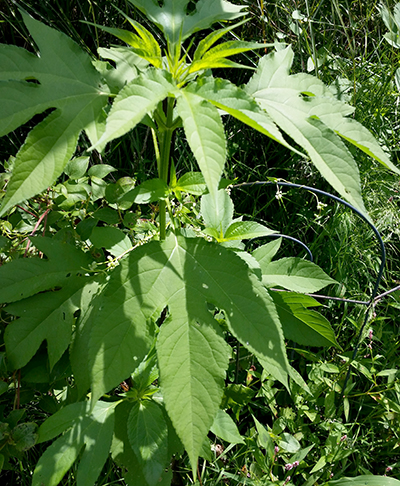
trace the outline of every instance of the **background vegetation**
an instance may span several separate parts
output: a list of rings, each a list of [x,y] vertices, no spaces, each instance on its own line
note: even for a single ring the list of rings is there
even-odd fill
[[[211,449],[205,452],[199,471],[199,481],[206,485],[235,484],[262,485],[268,479],[281,484],[313,486],[338,477],[374,473],[400,478],[400,425],[399,324],[400,294],[398,290],[379,300],[361,338],[356,360],[352,362],[344,397],[342,391],[365,314],[365,306],[356,303],[321,299],[324,314],[333,326],[342,350],[299,347],[292,342],[287,343],[291,363],[304,377],[311,392],[295,387],[290,394],[279,384],[260,372],[252,356],[239,347],[229,372],[230,394],[224,398],[243,438],[242,444],[221,443],[210,433]],[[366,126],[392,155],[393,162],[398,164],[399,124],[399,88],[395,81],[400,52],[383,38],[387,30],[381,18],[379,2],[350,0],[277,0],[273,2],[250,0],[248,4],[251,20],[226,38],[239,37],[247,40],[291,43],[296,54],[294,72],[312,72],[330,86],[337,96],[355,107],[355,118]],[[380,262],[379,246],[371,230],[352,212],[328,199],[303,191],[272,186],[233,188],[241,193],[236,211],[307,244],[313,253],[315,262],[341,284],[330,291],[332,296],[351,300],[368,301],[376,280]],[[229,157],[225,177],[240,183],[276,178],[329,190],[328,185],[304,160],[279,145],[228,118],[227,125]],[[386,245],[388,262],[379,290],[380,295],[400,285],[399,245],[400,227],[400,188],[398,178],[359,152],[354,152],[361,174],[366,206]],[[120,28],[124,22],[107,1],[44,0],[19,3],[36,18],[68,34],[96,58],[98,47],[116,43],[115,38],[81,20]],[[57,410],[62,399],[58,392],[68,372],[61,369],[53,370],[53,388],[49,391],[39,373],[10,375],[4,361],[4,345],[0,352],[0,422],[15,426],[19,422],[40,424],[49,414]],[[154,157],[149,130],[142,126],[108,146],[105,155],[93,155],[92,163],[104,162],[119,169],[105,177],[109,182],[131,174],[141,182],[156,175],[149,173]],[[36,222],[29,212],[21,211],[0,222],[0,263],[24,255],[27,236],[34,230]],[[20,451],[11,444],[5,430],[0,430],[0,447],[8,447],[12,456],[10,468],[1,472],[2,483],[28,485],[42,446]],[[29,37],[13,2],[2,0],[0,4],[0,42],[31,48]],[[35,120],[0,140],[0,161],[7,167]],[[65,237],[76,227],[77,214],[73,207],[60,208],[56,224]],[[151,232],[157,208],[148,207],[132,223],[143,238]],[[191,484],[190,467],[186,456],[175,457],[173,484]],[[119,468],[109,460],[98,485],[124,484]],[[195,165],[190,153],[177,144],[174,156],[178,173]],[[284,239],[280,255],[305,256],[304,248],[292,241]],[[261,423],[276,435],[286,433],[288,443],[283,446],[266,438]],[[121,0],[112,3],[142,22],[142,17]],[[237,84],[247,81],[242,72],[233,69],[229,76]],[[0,309],[2,336],[10,316]],[[73,470],[62,484],[75,484]],[[255,62],[257,53],[246,54],[246,63]],[[83,137],[79,144],[82,152],[90,145]],[[299,445],[308,452],[302,457],[298,453]],[[384,4],[392,11],[395,3],[388,1]]]

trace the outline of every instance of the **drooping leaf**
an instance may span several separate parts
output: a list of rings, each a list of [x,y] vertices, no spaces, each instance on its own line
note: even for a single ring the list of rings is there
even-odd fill
[[[38,436],[37,431],[37,424],[30,422],[25,422],[15,426],[11,432],[11,439],[15,448],[19,451],[23,452],[29,449],[34,446],[37,441]]]
[[[176,45],[184,40],[196,31],[209,28],[214,22],[221,21],[232,20],[245,14],[241,11],[246,7],[234,5],[225,0],[200,0],[196,3],[194,12],[187,14],[186,9],[190,0],[165,0],[161,7],[156,1],[150,0],[129,0],[132,4],[144,13],[164,34],[167,39],[172,45]]]
[[[149,63],[145,61],[134,53],[130,48],[121,46],[120,47],[104,48],[99,48],[98,52],[101,57],[105,59],[112,60],[115,64],[115,69],[107,63],[107,70],[102,70],[102,73],[106,81],[110,88],[117,92],[139,75],[139,73],[147,68]]]
[[[215,418],[212,426],[210,431],[218,437],[232,444],[243,444],[244,442],[243,438],[240,434],[238,429],[235,423],[228,413],[220,409],[219,409]]]
[[[130,413],[134,405],[132,402],[124,401],[118,404],[115,410],[115,421],[114,434],[111,449],[112,458],[118,465],[127,470],[124,476],[124,481],[130,486],[148,486],[143,470],[142,465],[136,455],[133,451],[129,441],[127,425]],[[175,439],[176,435],[174,432],[169,420],[167,420],[168,430],[168,451],[167,456],[169,460],[173,454],[182,453],[181,445],[177,445]],[[170,486],[171,482],[171,468],[166,471],[164,470],[162,476],[157,484],[164,486]]]
[[[138,204],[145,204],[157,201],[166,197],[169,193],[169,189],[167,185],[163,180],[158,178],[153,178],[155,179],[150,179],[137,186],[133,189],[127,192],[118,199],[118,203],[126,205],[135,203]]]
[[[21,48],[5,45],[0,45],[0,96],[2,100],[2,108],[0,116],[0,136],[3,136],[31,119],[34,115],[42,113],[49,109],[56,109],[32,130],[17,155],[12,175],[1,207],[0,214],[4,214],[12,206],[41,192],[51,185],[62,172],[75,150],[80,133],[87,128],[100,113],[107,102],[109,91],[107,87],[101,85],[101,77],[92,65],[89,55],[79,49],[73,41],[62,33],[50,28],[21,12],[24,21],[41,54],[35,55]],[[35,80],[39,83],[27,82],[26,79]]]
[[[395,169],[372,135],[356,123],[345,121],[347,116],[354,111],[351,107],[335,99],[323,83],[316,78],[307,74],[289,75],[293,59],[293,53],[290,47],[263,57],[256,73],[245,88],[269,114],[276,124],[308,152],[313,163],[329,183],[346,199],[365,214],[367,214],[362,200],[359,173],[355,162],[347,148],[337,135],[340,135],[378,160],[386,166]]]
[[[266,269],[272,260],[272,259],[280,249],[282,238],[278,238],[268,243],[257,248],[252,252],[252,256],[259,262],[261,269]]]
[[[168,428],[160,405],[153,401],[146,400],[134,403],[130,412],[127,424],[129,441],[134,452],[142,467],[143,473],[149,486],[155,486],[158,482],[168,461]]]
[[[386,26],[390,31],[384,35],[385,39],[389,42],[389,44],[396,48],[400,48],[400,6],[398,2],[394,7],[393,13],[389,10],[387,6],[382,3],[379,6],[381,16]]]
[[[155,109],[158,103],[166,98],[169,92],[174,92],[176,89],[171,80],[171,76],[167,73],[158,69],[150,68],[135,78],[121,90],[115,99],[107,120],[105,132],[100,139],[92,148],[102,150],[108,142],[123,135],[133,128],[150,112]]]
[[[253,418],[256,428],[258,435],[257,439],[261,447],[265,449],[268,453],[272,453],[273,454],[274,445],[271,437],[270,434],[264,425],[263,425],[258,421],[256,417],[253,416]]]
[[[307,301],[311,298],[306,296],[307,303],[303,303],[304,296],[287,292],[271,292],[271,295],[276,305],[285,336],[286,338],[290,339],[299,344],[310,346],[338,346],[334,332],[327,319],[317,312],[307,308],[314,305],[316,305]]]
[[[83,447],[84,449],[80,459],[77,475],[77,486],[93,486],[97,479],[107,458],[110,449],[114,424],[114,409],[117,402],[108,403],[99,401],[90,413],[90,402],[80,402],[69,405],[47,419],[39,429],[39,442],[50,440],[66,430],[68,430],[50,446],[46,450],[37,463],[32,480],[32,486],[56,486],[77,459]]]
[[[153,333],[150,321],[156,319],[167,306],[170,317],[162,324],[157,345],[161,385],[167,411],[194,464],[205,437],[219,408],[223,387],[223,379],[228,360],[228,352],[224,341],[214,330],[216,323],[207,307],[207,302],[224,311],[230,331],[252,352],[274,365],[283,382],[288,368],[278,316],[271,298],[256,276],[250,272],[245,262],[231,251],[199,239],[185,239],[172,234],[164,241],[150,243],[134,250],[112,273],[106,289],[94,304],[92,312],[85,324],[88,330],[83,332],[88,352],[86,367],[88,378],[83,372],[83,381],[92,383],[93,401],[129,376],[150,348]],[[181,390],[182,401],[177,400],[177,389]],[[79,346],[79,334],[75,345]],[[176,373],[178,364],[180,372]]]
[[[267,112],[261,109],[254,99],[242,89],[236,86],[227,80],[207,76],[199,78],[196,82],[189,85],[186,89],[204,98],[217,107],[254,129],[278,142],[293,151],[304,156],[285,140],[277,126]]]
[[[70,245],[55,239],[39,237],[32,237],[31,240],[36,247],[48,257],[48,259],[34,258],[20,259],[14,260],[0,267],[0,303],[14,302],[26,298],[44,290],[48,290],[56,286],[61,286],[69,278],[83,273],[83,269],[88,268],[92,260],[89,255]]]
[[[268,287],[280,286],[292,291],[297,292],[309,293],[318,291],[326,286],[337,282],[331,278],[318,266],[312,262],[295,257],[287,257],[269,263],[268,265],[261,265],[263,277],[262,278],[263,284]]]
[[[177,99],[177,111],[182,120],[185,133],[188,143],[196,159],[204,178],[211,196],[215,197],[218,190],[219,183],[226,158],[226,143],[224,129],[220,116],[216,108],[201,97],[183,89],[180,93]]]

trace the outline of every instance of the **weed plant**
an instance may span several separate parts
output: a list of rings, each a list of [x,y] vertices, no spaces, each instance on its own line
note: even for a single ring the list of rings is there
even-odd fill
[[[280,384],[258,369],[252,356],[240,346],[228,372],[233,396],[226,397],[244,440],[244,444],[234,445],[218,441],[210,434],[213,453],[200,462],[199,481],[208,486],[228,484],[267,485],[270,480],[280,485],[313,486],[343,475],[385,474],[400,478],[400,381],[398,371],[400,290],[378,303],[365,331],[343,398],[342,389],[358,334],[363,322],[365,306],[324,300],[324,312],[334,327],[342,350],[307,348],[288,342],[290,361],[304,377],[312,395],[294,385],[291,396]],[[252,16],[241,32],[227,34],[249,40],[287,42],[293,45],[299,60],[294,71],[312,71],[336,92],[338,96],[356,107],[355,118],[364,124],[389,151],[398,151],[398,91],[394,82],[394,73],[399,63],[400,53],[382,40],[385,28],[379,14],[378,3],[346,0],[323,1],[248,1]],[[317,263],[341,284],[331,291],[333,296],[368,301],[379,267],[379,248],[367,226],[348,210],[331,202],[295,189],[261,188],[232,189],[241,193],[237,213],[267,224],[281,233],[297,237],[309,246]],[[298,156],[229,119],[226,123],[229,159],[225,172],[226,179],[247,182],[278,178],[301,184],[328,188],[327,184]],[[400,189],[398,177],[385,171],[359,153],[353,153],[360,169],[366,207],[384,239],[388,253],[388,263],[379,292],[388,291],[400,283]],[[85,49],[95,55],[98,46],[116,42],[104,32],[79,20],[120,28],[124,20],[111,9],[109,2],[47,1],[19,2],[28,11],[71,36]],[[123,138],[113,142],[101,160],[119,169],[118,177],[133,173],[140,182],[152,176],[145,161],[153,158],[150,131],[145,127],[140,127]],[[1,26],[0,42],[24,46],[30,42],[12,1],[4,0],[0,5]],[[15,462],[14,470],[1,473],[5,483],[27,485],[41,451],[35,448]],[[48,395],[36,384],[20,402],[29,404],[29,421],[40,423],[46,413],[53,413]],[[289,468],[295,461],[296,442],[281,447],[267,439],[257,421],[267,426],[274,436],[286,433],[310,450],[301,465]],[[0,160],[16,153],[31,124],[0,140]],[[192,484],[188,457],[175,457],[173,485]],[[118,468],[110,460],[104,468],[99,485],[122,484]],[[190,153],[181,148],[175,155],[177,173],[193,169],[194,161]],[[305,257],[304,249],[289,241],[283,241],[282,254]],[[240,72],[231,72],[237,84],[247,81]],[[63,484],[74,484],[75,473],[73,469]],[[126,12],[127,4],[123,0],[113,3]],[[83,152],[90,144],[83,137],[80,143]],[[2,401],[3,411],[9,406],[8,395]],[[247,54],[249,61],[258,54]],[[259,471],[268,471],[264,478]]]

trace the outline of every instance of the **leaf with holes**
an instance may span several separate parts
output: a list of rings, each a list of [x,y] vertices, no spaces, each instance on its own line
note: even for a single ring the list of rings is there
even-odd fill
[[[253,96],[262,108],[266,110],[277,125],[282,129],[296,142],[307,151],[313,163],[325,178],[339,194],[364,213],[367,214],[361,195],[361,186],[358,168],[352,156],[340,137],[346,140],[377,160],[385,166],[398,173],[398,169],[392,164],[375,139],[367,130],[355,121],[347,117],[354,112],[353,108],[337,100],[324,84],[315,77],[305,74],[289,75],[293,59],[293,50],[289,47],[262,57],[256,73],[246,87],[247,93]]]
[[[94,120],[101,116],[102,109],[107,103],[109,92],[107,86],[102,85],[100,75],[92,65],[90,57],[65,35],[35,20],[26,13],[21,12],[25,24],[38,47],[40,54],[36,55],[16,46],[0,45],[0,96],[2,100],[2,108],[0,116],[0,136],[5,135],[30,120],[33,116],[54,109],[29,134],[26,141],[17,154],[14,167],[0,211],[0,216],[14,205],[41,192],[51,185],[62,172],[75,150],[80,133],[92,125]]]

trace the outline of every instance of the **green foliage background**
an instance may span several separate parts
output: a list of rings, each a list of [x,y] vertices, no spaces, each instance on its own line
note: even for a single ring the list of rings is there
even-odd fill
[[[291,393],[261,367],[255,357],[224,328],[228,324],[223,313],[217,317],[236,352],[229,363],[222,405],[236,422],[219,429],[215,422],[209,435],[214,447],[203,446],[199,478],[205,484],[223,484],[225,480],[250,484],[283,484],[291,474],[290,484],[309,486],[340,477],[374,473],[398,476],[399,413],[400,393],[397,368],[399,291],[378,303],[356,360],[349,363],[363,319],[364,307],[322,300],[319,309],[332,324],[340,346],[320,350],[293,337],[287,343],[289,361],[306,380],[307,388],[292,380]],[[354,119],[366,126],[386,149],[396,152],[397,102],[399,92],[394,80],[399,51],[381,39],[386,30],[375,2],[281,2],[248,3],[252,20],[235,31],[225,33],[227,41],[237,37],[254,42],[290,41],[295,52],[293,72],[312,71],[340,98],[355,107]],[[118,259],[132,245],[118,234],[113,241],[110,235],[92,233],[93,228],[111,224],[136,243],[152,238],[157,231],[158,207],[141,205],[138,211],[117,211],[102,202],[107,190],[108,202],[131,190],[134,184],[157,176],[150,161],[154,159],[149,128],[142,125],[109,145],[103,155],[93,151],[89,162],[86,151],[92,143],[83,135],[79,137],[76,163],[67,169],[59,182],[57,208],[43,219],[50,236],[56,234],[66,259],[53,262],[55,280],[46,282],[47,270],[32,269],[32,280],[26,279],[27,296],[61,284],[59,274],[65,281],[54,295],[43,294],[40,310],[51,314],[57,308],[62,321],[64,311],[85,313],[85,292],[95,293],[105,284],[100,277],[93,277],[89,286],[83,287],[79,270],[98,262]],[[19,331],[2,333],[9,340],[7,364],[2,353],[3,440],[12,458],[10,470],[1,472],[6,481],[28,485],[42,448],[37,442],[35,425],[78,397],[64,395],[63,388],[70,383],[71,370],[58,328],[39,315],[37,300],[22,308],[17,302],[1,309],[4,330],[15,316],[19,316]],[[297,236],[309,245],[318,264],[341,285],[330,287],[330,295],[367,301],[379,266],[379,254],[372,236],[348,210],[296,190],[235,189],[236,214],[285,234]],[[227,180],[253,181],[276,177],[330,190],[328,185],[301,157],[230,118],[226,122],[228,162],[223,171]],[[399,281],[398,262],[398,178],[360,152],[351,150],[360,169],[365,206],[384,238],[390,256],[380,292],[394,288]],[[118,42],[92,23],[119,29],[124,19],[112,10],[109,2],[31,2],[24,6],[31,14],[71,36],[86,52],[96,55],[96,48]],[[51,199],[45,192],[23,209],[2,220],[2,262],[20,261],[25,251],[25,237],[32,232]],[[114,461],[106,462],[98,484],[111,484],[126,473],[114,464],[128,464],[123,450],[125,422],[132,421],[138,429],[146,411],[128,409],[126,404],[117,405],[115,416],[116,437],[111,448]],[[169,422],[153,434],[161,440],[159,464],[165,463],[164,456],[176,453],[172,470],[164,479],[166,484],[190,484],[189,462],[179,445],[164,441]],[[1,5],[3,43],[32,48],[32,42],[12,2],[4,1]],[[178,176],[197,165],[193,156],[181,142],[184,138],[183,130],[177,130],[174,156],[177,176],[176,194],[188,187]],[[7,167],[9,154],[15,155],[31,127],[42,120],[41,114],[32,120],[28,116],[25,125],[0,141],[1,160]],[[109,445],[111,425],[106,410],[94,410],[89,413],[102,415],[103,428],[82,433],[80,447],[88,450],[97,441]],[[97,474],[83,452],[79,469],[74,465],[64,483],[91,481],[84,474]],[[67,244],[78,236],[83,241],[90,237],[94,248],[90,260],[77,251],[67,257]],[[177,208],[191,224],[200,210],[191,181],[192,196]],[[38,329],[35,347],[29,338],[24,347],[22,328],[30,335],[29,325],[37,319],[44,321],[43,329]],[[277,255],[303,257],[302,249],[283,239]],[[85,324],[95,317],[88,315],[80,331],[84,341],[71,351],[72,368],[78,377],[83,363],[73,364],[73,357],[85,343]],[[96,393],[101,395],[126,378],[122,359],[112,363],[122,376]],[[80,413],[74,410],[61,438],[66,444],[74,434],[74,418]],[[238,85],[248,81],[243,72],[231,69],[226,78]],[[250,51],[232,59],[250,64],[257,62],[257,55]],[[51,265],[51,246],[43,241],[34,245],[48,257]],[[1,301],[11,303],[12,285],[5,283]],[[27,443],[20,445],[16,438],[20,426],[27,428]],[[343,400],[341,388],[350,365],[351,377]],[[39,443],[57,436],[55,431],[41,432]],[[129,464],[126,481],[137,481],[132,474],[138,464]],[[225,366],[227,356],[216,359],[215,370]],[[153,481],[154,470],[144,468],[145,480]],[[74,456],[64,457],[71,466],[80,451],[78,445]],[[161,407],[147,411],[156,417],[165,412]],[[126,2],[112,2],[131,15]],[[299,466],[287,472],[284,466],[299,461]],[[142,386],[147,393],[158,376],[153,379]],[[20,290],[22,278],[16,269],[14,276]],[[76,264],[76,274],[65,276],[72,269],[69,259]],[[221,457],[214,445],[221,443],[225,449]],[[205,181],[195,180],[200,195]],[[160,313],[165,304],[153,299]],[[292,314],[295,303],[286,301],[280,307],[291,306]],[[48,360],[42,337],[47,336]],[[95,195],[92,202],[87,198],[89,189]],[[43,190],[52,183],[43,179]],[[212,417],[213,400],[207,413]],[[21,317],[27,309],[30,318]],[[324,335],[332,343],[335,337]],[[93,24],[80,24],[83,19]],[[221,302],[212,302],[219,309]],[[135,437],[127,438],[134,445]]]

